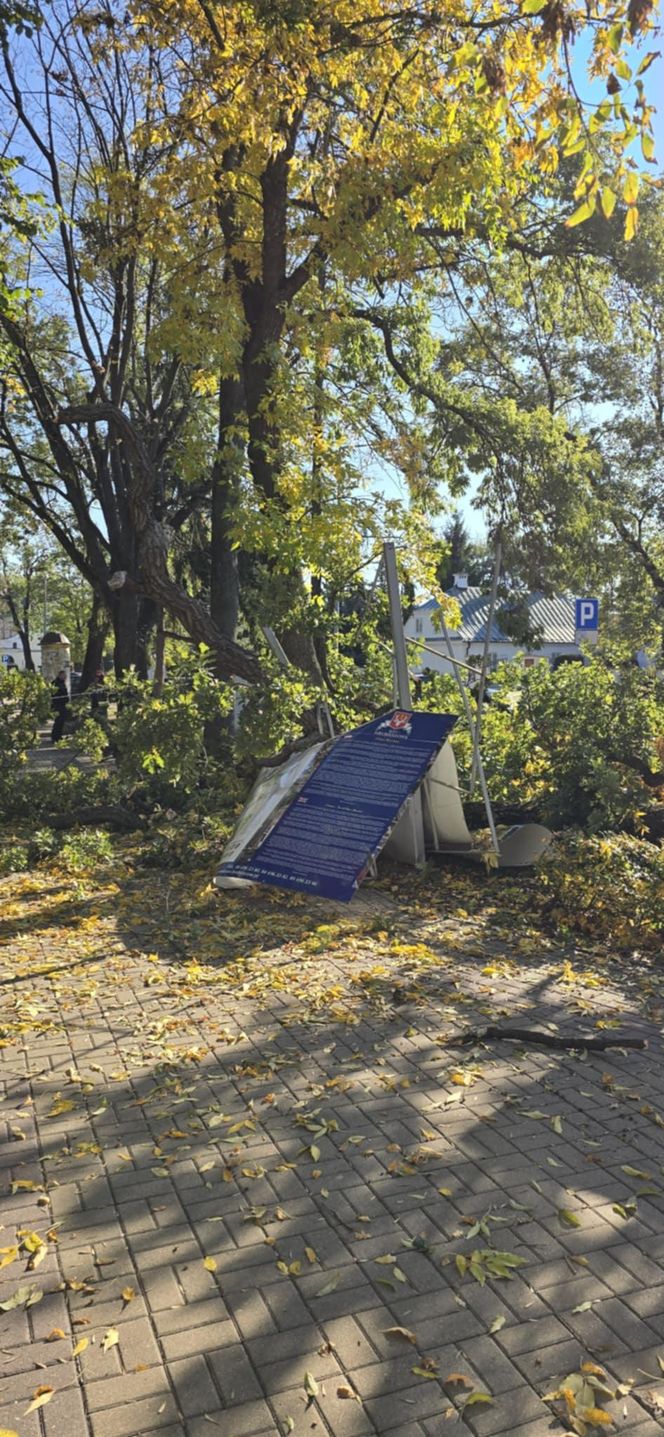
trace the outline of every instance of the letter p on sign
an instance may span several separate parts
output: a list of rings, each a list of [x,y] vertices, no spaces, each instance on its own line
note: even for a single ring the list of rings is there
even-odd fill
[[[599,601],[595,598],[577,598],[575,602],[575,625],[577,633],[577,637],[596,638],[598,629],[599,607]]]

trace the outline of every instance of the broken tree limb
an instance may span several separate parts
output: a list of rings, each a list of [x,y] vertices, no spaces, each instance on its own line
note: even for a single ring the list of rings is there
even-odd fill
[[[633,1036],[616,1034],[608,1035],[591,1035],[577,1034],[568,1036],[550,1033],[537,1028],[503,1027],[496,1025],[491,1025],[483,1030],[470,1030],[454,1038],[447,1040],[444,1046],[465,1046],[493,1041],[507,1041],[542,1046],[557,1050],[578,1050],[582,1049],[602,1051],[612,1047],[620,1048],[645,1049],[648,1045],[647,1039]]]

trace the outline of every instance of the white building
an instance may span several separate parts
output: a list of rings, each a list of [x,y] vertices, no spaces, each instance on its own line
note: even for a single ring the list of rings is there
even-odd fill
[[[524,665],[529,666],[544,658],[551,663],[561,658],[582,657],[575,635],[575,598],[563,594],[548,598],[540,592],[529,595],[526,602],[533,626],[542,636],[537,647],[523,646],[504,633],[495,614],[492,623],[489,646],[489,666],[491,670],[502,662],[522,655]],[[454,586],[446,593],[457,601],[461,611],[461,624],[457,629],[448,631],[455,658],[467,664],[480,664],[484,648],[490,601],[489,596],[478,587],[469,587],[465,575],[455,575]],[[409,645],[410,666],[446,673],[452,672],[445,641],[436,621],[440,605],[432,599],[415,607],[405,624],[406,639],[421,641],[427,645],[418,658],[414,646]]]
[[[8,613],[0,611],[0,662],[3,666],[12,667],[12,663],[21,670],[25,667],[23,648],[20,637],[14,630],[13,621]],[[39,645],[32,643],[31,648],[35,668],[39,671],[41,664],[41,651]]]

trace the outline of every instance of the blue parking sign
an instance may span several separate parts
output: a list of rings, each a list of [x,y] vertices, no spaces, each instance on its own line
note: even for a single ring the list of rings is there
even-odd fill
[[[577,631],[583,633],[597,631],[599,614],[599,600],[595,598],[576,598],[575,603],[575,626]]]

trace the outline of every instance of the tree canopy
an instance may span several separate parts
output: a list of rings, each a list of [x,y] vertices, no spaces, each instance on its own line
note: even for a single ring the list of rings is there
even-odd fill
[[[527,396],[470,385],[464,363],[473,356],[453,308],[482,285],[487,264],[525,265],[555,254],[573,265],[593,225],[636,232],[639,191],[651,179],[652,113],[644,90],[652,7],[644,0],[603,5],[415,3],[393,8],[382,0],[221,4],[192,0],[118,8],[58,0],[28,35],[3,30],[4,100],[11,119],[10,161],[34,177],[43,198],[25,226],[8,224],[4,247],[15,294],[0,316],[8,377],[0,420],[4,487],[50,530],[113,619],[117,666],[142,665],[161,613],[215,652],[219,673],[258,677],[262,623],[274,625],[290,658],[318,684],[328,671],[328,633],[339,593],[389,530],[402,535],[412,574],[434,584],[436,552],[429,530],[446,485],[459,490],[473,471],[485,482],[488,505],[517,506],[539,567],[579,539],[558,496],[542,508],[545,472],[555,497],[572,489],[588,466],[587,436],[569,438],[564,417]],[[589,50],[594,101],[581,103],[573,45],[582,35]],[[383,473],[402,484],[402,500],[385,498]],[[553,529],[553,546],[539,543],[543,526]]]

